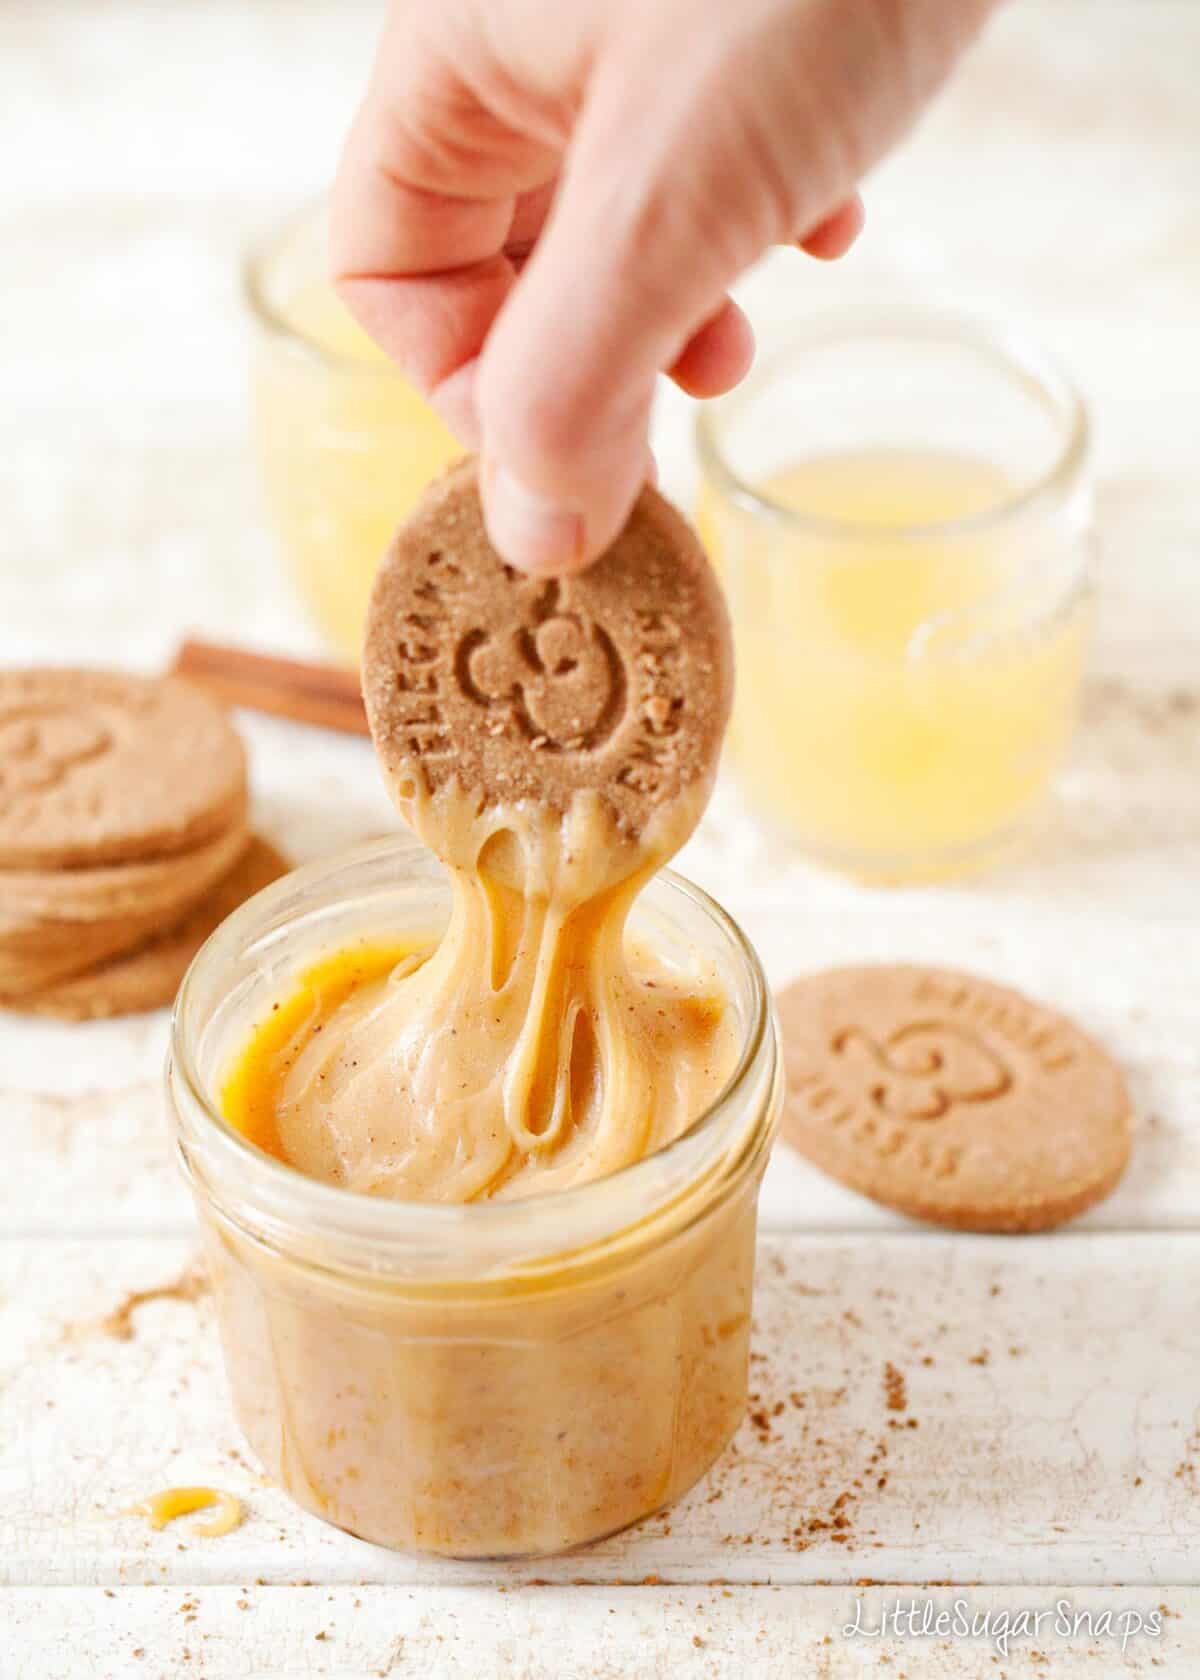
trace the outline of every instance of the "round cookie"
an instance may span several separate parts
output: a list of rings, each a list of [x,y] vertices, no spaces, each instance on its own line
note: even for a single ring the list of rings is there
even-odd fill
[[[49,668],[0,671],[0,869],[54,869],[128,862],[189,850],[230,826],[244,793],[246,768],[243,747],[223,708],[201,691],[178,678],[148,679],[97,670]]]
[[[45,987],[140,946],[175,924],[213,887],[227,877],[250,841],[248,831],[242,822],[192,852],[150,864],[116,865],[108,869],[64,871],[43,878],[63,885],[57,913],[52,899],[33,912],[20,905],[0,912],[0,998],[16,997]],[[0,901],[7,901],[13,880],[42,881],[43,877],[0,872]],[[113,877],[107,905],[102,898],[108,877]]]
[[[36,937],[29,935],[0,943],[0,1007],[51,984],[88,969],[146,941],[162,923],[148,923],[122,918],[115,921],[95,921],[66,928],[48,928],[44,936]]]
[[[837,969],[798,979],[778,994],[786,1088],[782,1134],[801,1153],[842,1183],[900,1212],[951,1227],[973,1231],[1022,1232],[1048,1229],[1082,1212],[1116,1186],[1130,1152],[1131,1104],[1123,1077],[1110,1057],[1068,1019],[1006,988],[956,971],[888,965]]]
[[[22,927],[66,926],[127,916],[151,916],[159,919],[187,909],[208,887],[226,875],[249,840],[243,794],[228,827],[189,850],[145,861],[88,868],[49,870],[7,870],[0,872],[0,927],[12,931]]]
[[[230,873],[215,885],[176,927],[146,945],[6,1005],[23,1011],[76,1022],[145,1011],[170,1005],[195,954],[210,935],[244,901],[286,873],[291,866],[272,845],[254,835]]]
[[[486,538],[475,461],[466,461],[435,482],[397,534],[376,578],[368,615],[363,664],[364,694],[372,735],[389,788],[402,805],[422,786],[431,794],[453,779],[487,805],[530,799],[563,813],[577,792],[597,790],[624,833],[639,834],[652,812],[690,785],[712,780],[729,711],[733,665],[728,617],[718,585],[695,533],[654,489],[644,489],[620,537],[586,572],[568,579],[533,579],[504,564]]]

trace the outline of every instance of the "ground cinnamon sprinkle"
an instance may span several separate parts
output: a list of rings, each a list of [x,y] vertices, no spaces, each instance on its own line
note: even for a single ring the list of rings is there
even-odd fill
[[[751,1395],[752,1408],[748,1411],[747,1416],[749,1422],[756,1432],[760,1441],[767,1441],[772,1435],[771,1416],[762,1405],[752,1403],[758,1400],[758,1395]]]
[[[862,1527],[862,1501],[877,1498],[889,1482],[883,1466],[890,1447],[886,1429],[848,1428],[841,1421],[850,1392],[849,1384],[801,1389],[794,1386],[760,1344],[751,1350],[752,1379],[744,1434],[714,1470],[704,1503],[711,1505],[722,1496],[729,1478],[744,1478],[751,1466],[755,1481],[761,1483],[774,1514],[787,1524],[777,1536],[762,1531],[725,1533],[722,1543],[752,1548],[782,1542],[796,1552],[820,1545],[856,1548],[872,1545],[873,1527]],[[902,1407],[908,1405],[904,1378],[895,1367],[890,1367]],[[887,1418],[890,1426],[903,1429],[907,1419]],[[838,1322],[847,1322],[839,1310]]]
[[[913,1339],[894,1291],[875,1290],[878,1307],[868,1315],[849,1314],[833,1291],[795,1286],[788,1272],[788,1288],[775,1294],[752,1328],[748,1406],[743,1429],[711,1473],[700,1499],[709,1512],[746,1513],[733,1531],[712,1521],[713,1535],[750,1561],[762,1548],[813,1553],[827,1560],[832,1576],[846,1570],[851,1557],[882,1546],[880,1521],[903,1505],[908,1468],[921,1462],[919,1421],[910,1408],[919,1402],[910,1392],[908,1371],[920,1367],[919,1374],[946,1363],[944,1350],[926,1352],[951,1333],[950,1324],[933,1326],[922,1343]],[[814,1334],[838,1352],[814,1363],[805,1348]],[[880,1347],[892,1347],[893,1359],[880,1359]],[[809,1298],[835,1296],[827,1305]]]
[[[103,1333],[115,1339],[125,1341],[131,1340],[135,1333],[133,1315],[139,1307],[153,1301],[168,1299],[183,1302],[195,1302],[209,1292],[209,1281],[198,1260],[188,1267],[180,1276],[170,1283],[145,1290],[131,1292],[116,1308],[100,1321],[99,1328]]]
[[[886,1362],[884,1368],[883,1377],[886,1407],[891,1411],[903,1411],[907,1409],[907,1391],[906,1380],[902,1372],[891,1362]]]

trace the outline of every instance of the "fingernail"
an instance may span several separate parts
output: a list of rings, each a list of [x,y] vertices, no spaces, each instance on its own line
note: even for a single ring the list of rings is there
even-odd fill
[[[584,522],[580,515],[546,500],[531,491],[505,469],[497,467],[488,476],[486,511],[488,530],[494,546],[509,563],[527,572],[550,575],[577,567],[583,552],[585,537]]]

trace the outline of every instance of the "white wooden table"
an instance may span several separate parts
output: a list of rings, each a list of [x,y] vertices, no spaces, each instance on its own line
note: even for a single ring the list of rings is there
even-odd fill
[[[765,1186],[753,1377],[757,1411],[710,1480],[667,1516],[580,1555],[531,1567],[434,1564],[391,1555],[324,1528],[259,1479],[231,1423],[208,1302],[148,1301],[122,1341],[97,1326],[129,1293],[171,1283],[195,1253],[191,1211],[167,1156],[158,1084],[164,1018],[68,1029],[0,1016],[0,1672],[6,1680],[123,1676],[553,1677],[861,1675],[1113,1675],[1200,1671],[1200,981],[1200,5],[1193,0],[1024,0],[1005,16],[912,145],[873,184],[869,237],[836,273],[784,256],[744,287],[760,324],[831,299],[940,297],[1012,314],[1072,365],[1092,400],[1098,430],[1103,606],[1084,731],[1052,825],[1033,860],[979,885],[887,894],[825,879],[765,838],[725,785],[683,864],[741,917],[776,980],[827,961],[894,957],[966,965],[1056,1001],[1112,1045],[1129,1070],[1142,1118],[1132,1170],[1115,1196],[1064,1235],[1020,1240],[950,1238],[908,1225],[835,1188],[781,1148]],[[369,48],[377,8],[354,0],[8,1],[0,11],[0,660],[88,658],[156,666],[183,627],[300,650],[315,644],[281,581],[248,466],[236,257],[245,240],[323,182]],[[250,720],[258,821],[299,857],[389,824],[366,746]],[[873,1626],[898,1595],[1013,1616],[1066,1601],[1093,1620],[1065,1638],[1051,1614],[1005,1653],[985,1639],[844,1636],[846,1622]],[[245,1500],[246,1522],[220,1541],[190,1538],[186,1521],[156,1534],[124,1508],[162,1486],[211,1481]],[[687,496],[686,404],[668,400],[658,430],[667,486]],[[1105,1632],[1104,1612],[1148,1615],[1166,1605],[1160,1638]],[[887,1361],[905,1374],[908,1410],[884,1407]]]

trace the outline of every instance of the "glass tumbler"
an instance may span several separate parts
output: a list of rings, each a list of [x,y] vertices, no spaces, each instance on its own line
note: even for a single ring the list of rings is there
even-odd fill
[[[700,523],[728,594],[739,658],[731,742],[735,767],[750,797],[814,856],[850,874],[881,882],[936,878],[982,868],[1026,832],[1070,740],[1081,682],[1090,614],[1088,431],[1083,404],[1045,355],[1005,329],[940,313],[814,318],[736,391],[701,408],[696,429],[702,476]]]
[[[321,629],[348,663],[357,664],[367,599],[377,565],[395,529],[432,477],[463,451],[439,417],[353,319],[337,297],[327,276],[326,213],[314,208],[296,216],[249,255],[244,268],[244,289],[254,326],[251,373],[253,434],[267,504],[290,572]]]
[[[356,1535],[390,1547],[468,1557],[552,1554],[619,1530],[681,1496],[717,1459],[745,1412],[758,1188],[778,1115],[781,1078],[771,998],[756,956],[733,921],[698,889],[666,871],[646,888],[631,913],[631,935],[683,970],[714,965],[738,1025],[740,1056],[722,1094],[674,1144],[603,1179],[521,1201],[451,1205],[379,1199],[308,1178],[253,1146],[223,1119],[218,1096],[231,1059],[300,971],[368,934],[373,941],[443,926],[450,897],[440,868],[414,840],[377,843],[304,868],[252,899],[224,924],[197,956],[177,999],[166,1080],[177,1149],[199,1212],[236,1416],[265,1469],[306,1509]]]

